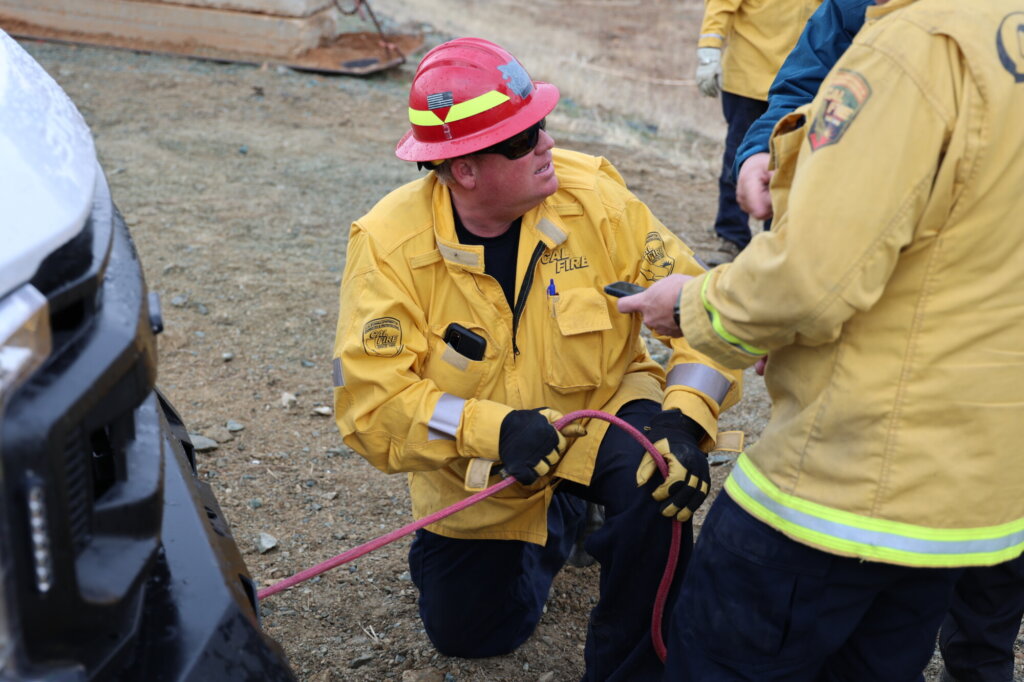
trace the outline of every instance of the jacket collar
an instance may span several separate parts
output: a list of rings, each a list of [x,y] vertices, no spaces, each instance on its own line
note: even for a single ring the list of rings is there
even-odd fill
[[[450,267],[467,270],[476,273],[484,273],[483,245],[465,245],[458,242],[454,222],[450,192],[448,188],[436,178],[432,198],[435,239],[440,255]],[[552,201],[553,194],[538,206],[524,214],[521,229],[521,239],[543,242],[547,249],[551,249],[567,241],[569,231],[560,217]]]

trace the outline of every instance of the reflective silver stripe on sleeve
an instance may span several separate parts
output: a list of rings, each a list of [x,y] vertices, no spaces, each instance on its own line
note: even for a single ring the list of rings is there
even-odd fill
[[[450,394],[444,393],[438,400],[428,425],[429,430],[428,439],[433,440],[445,439],[450,440],[455,440],[456,435],[462,412],[466,401]]]
[[[333,387],[343,387],[345,384],[341,365],[340,358],[333,358]]]
[[[687,386],[695,389],[710,397],[720,405],[724,400],[732,384],[730,379],[709,366],[697,363],[675,365],[667,374],[667,386]]]
[[[699,39],[708,38],[717,38],[723,40],[725,39],[724,35],[716,33],[706,33],[704,34],[700,34]]]

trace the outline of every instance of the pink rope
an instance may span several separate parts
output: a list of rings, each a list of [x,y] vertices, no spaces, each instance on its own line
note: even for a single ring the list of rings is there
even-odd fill
[[[260,600],[287,589],[332,569],[361,557],[377,549],[464,509],[516,483],[516,479],[509,477],[500,482],[450,506],[342,553],[328,560],[293,575],[259,591],[257,596]],[[668,558],[656,595],[652,616],[651,632],[653,647],[663,663],[667,654],[662,634],[664,607],[678,560],[678,555],[681,542],[681,524],[673,522]],[[555,428],[559,430],[568,424],[579,419],[594,418],[606,421],[624,430],[651,454],[662,476],[667,476],[668,468],[662,455],[640,431],[617,416],[595,410],[581,410],[569,413],[554,423]]]

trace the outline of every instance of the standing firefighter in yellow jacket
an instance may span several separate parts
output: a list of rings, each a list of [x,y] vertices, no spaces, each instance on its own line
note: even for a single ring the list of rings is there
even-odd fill
[[[410,89],[410,130],[397,146],[396,155],[431,170],[427,176],[395,190],[351,226],[335,354],[335,408],[344,441],[384,472],[408,472],[414,515],[419,519],[468,496],[468,491],[512,475],[519,483],[416,534],[410,553],[410,573],[420,592],[419,609],[427,634],[441,653],[479,658],[511,652],[529,637],[539,619],[550,585],[572,547],[586,501],[605,505],[607,523],[587,541],[587,551],[601,562],[601,597],[592,614],[585,652],[588,680],[658,680],[663,669],[650,644],[651,609],[669,550],[672,523],[683,522],[684,541],[677,576],[686,564],[692,542],[691,514],[705,498],[710,483],[705,451],[715,444],[719,411],[739,398],[738,376],[694,352],[684,340],[663,338],[672,350],[667,373],[649,356],[638,321],[614,314],[614,301],[602,292],[603,285],[620,280],[646,285],[674,273],[701,274],[693,255],[631,192],[606,160],[554,148],[544,122],[560,97],[554,85],[532,81],[518,61],[497,44],[466,37],[436,47],[421,60]],[[602,421],[572,424],[560,433],[551,425],[562,415],[582,408],[607,411],[648,432],[670,462],[669,480],[661,481],[651,460],[628,435]]]
[[[736,152],[750,126],[767,110],[769,89],[782,64],[796,43],[808,19],[822,0],[705,0],[705,8],[697,50],[696,82],[701,93],[712,97],[721,95],[722,110],[727,126],[719,184],[718,207],[713,231],[721,238],[721,253],[711,258],[719,263],[729,260],[749,243],[751,236],[748,214],[737,203],[733,168]]]
[[[773,402],[772,417],[760,441],[740,460],[706,520],[683,591],[668,662],[675,680],[916,680],[932,654],[937,630],[963,567],[995,565],[1016,558],[1024,549],[1024,462],[1019,453],[1021,415],[1024,410],[1024,228],[1024,0],[966,3],[955,0],[896,0],[868,11],[868,23],[822,84],[814,101],[778,122],[772,141],[772,195],[778,230],[758,236],[735,262],[691,280],[675,276],[620,302],[620,311],[642,311],[648,324],[663,333],[684,333],[693,347],[734,368],[768,357],[765,379]],[[670,309],[678,302],[678,326]]]

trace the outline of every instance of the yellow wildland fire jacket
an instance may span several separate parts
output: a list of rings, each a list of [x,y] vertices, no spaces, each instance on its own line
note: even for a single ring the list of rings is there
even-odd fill
[[[783,62],[795,45],[808,19],[821,3],[821,0],[705,0],[705,8],[698,47],[716,47],[724,50],[722,57],[722,89],[727,92],[767,102],[769,88]]]
[[[620,279],[646,285],[671,273],[697,274],[703,271],[688,249],[628,190],[616,170],[604,159],[557,149],[553,153],[560,189],[522,217],[513,312],[498,282],[484,272],[483,247],[459,244],[456,237],[449,190],[431,173],[392,192],[352,226],[340,298],[340,313],[335,351],[335,404],[337,421],[345,442],[384,472],[408,472],[414,515],[418,519],[468,496],[463,482],[470,458],[497,459],[500,424],[509,410],[546,406],[564,413],[593,408],[613,413],[630,400],[649,399],[683,411],[716,439],[718,411],[740,397],[739,375],[712,364],[681,339],[673,340],[668,375],[648,354],[637,316],[619,314],[602,286]],[[554,473],[527,487],[517,484],[428,528],[447,537],[513,539],[543,544],[547,536],[546,511],[555,477],[588,484],[606,421],[590,420],[587,435],[574,441]],[[457,353],[444,340],[445,330],[454,322],[486,339],[484,359],[475,361]]]
[[[778,219],[770,233],[759,235],[735,261],[689,283],[682,294],[682,327],[691,344],[724,364],[740,368],[768,352],[766,381],[773,404],[771,420],[760,441],[741,458],[726,485],[727,493],[752,515],[801,542],[832,553],[909,566],[934,567],[996,564],[1017,557],[1024,546],[1024,458],[1020,453],[1024,385],[1024,1],[1015,0],[966,3],[955,0],[897,0],[868,11],[868,23],[826,79],[813,102],[780,121],[774,132],[772,193]]]

